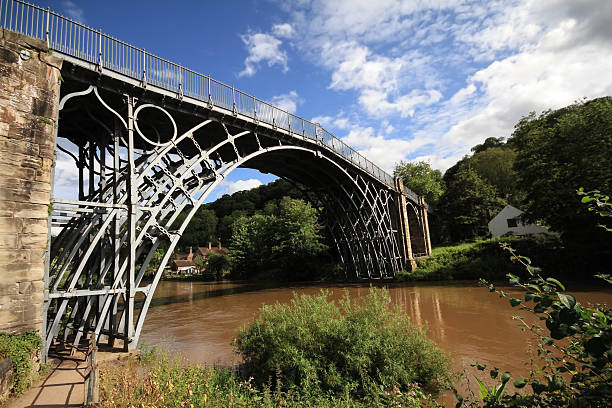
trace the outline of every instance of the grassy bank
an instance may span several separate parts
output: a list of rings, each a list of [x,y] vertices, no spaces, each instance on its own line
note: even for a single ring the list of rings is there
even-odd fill
[[[504,279],[507,273],[520,275],[525,272],[519,265],[511,263],[500,248],[499,242],[507,242],[520,253],[531,258],[536,264],[557,275],[566,275],[580,269],[580,265],[576,257],[569,256],[555,240],[545,240],[532,237],[506,237],[495,239],[486,239],[439,246],[434,248],[430,257],[417,260],[417,268],[412,271],[401,271],[397,277],[397,281],[422,281],[476,279],[483,278],[492,280]]]

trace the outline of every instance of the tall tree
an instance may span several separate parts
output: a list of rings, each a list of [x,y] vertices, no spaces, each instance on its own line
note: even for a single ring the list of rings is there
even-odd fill
[[[432,204],[436,204],[444,192],[446,186],[443,179],[442,174],[439,170],[432,169],[428,162],[422,161],[415,163],[401,161],[395,168],[394,172],[394,176],[402,179],[404,185],[420,196],[424,196],[427,203]]]
[[[268,206],[268,210],[276,212],[263,214],[259,213],[249,217],[245,216],[237,218],[232,226],[232,237],[229,254],[233,262],[233,276],[241,278],[250,278],[261,272],[275,271],[274,278],[297,279],[311,278],[316,275],[319,264],[318,258],[326,250],[318,221],[317,210],[308,203],[286,197],[281,200],[277,207]]]
[[[524,199],[524,194],[519,185],[516,172],[513,167],[515,162],[516,152],[510,145],[501,145],[494,147],[490,147],[484,150],[481,150],[468,159],[470,165],[478,174],[483,180],[494,186],[501,197],[513,205],[519,207]]]
[[[488,234],[487,225],[493,216],[502,209],[505,203],[499,196],[495,188],[481,178],[475,170],[468,165],[463,165],[449,178],[446,191],[440,201],[440,210],[443,215],[451,240],[456,241]]]
[[[604,97],[585,102],[579,102],[561,109],[545,112],[538,116],[533,113],[523,118],[516,126],[510,142],[518,150],[515,166],[521,186],[525,189],[527,200],[526,207],[529,217],[538,220],[544,220],[552,229],[561,233],[565,243],[576,245],[587,242],[589,247],[610,240],[596,226],[598,220],[584,208],[576,194],[576,190],[582,186],[586,191],[597,189],[607,193],[612,190],[612,97]]]

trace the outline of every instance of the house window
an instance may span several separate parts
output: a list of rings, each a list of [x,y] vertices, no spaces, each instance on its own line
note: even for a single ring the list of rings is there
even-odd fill
[[[511,219],[507,219],[507,225],[509,228],[513,228],[518,227],[518,225],[517,218],[513,218]]]

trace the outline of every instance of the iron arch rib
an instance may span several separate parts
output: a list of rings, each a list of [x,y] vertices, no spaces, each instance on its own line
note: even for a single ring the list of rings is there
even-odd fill
[[[204,113],[185,112],[181,107],[167,107],[153,101],[102,91],[92,85],[84,91],[76,89],[62,97],[60,116],[59,141],[66,156],[74,161],[79,173],[77,200],[56,199],[52,221],[61,231],[52,244],[48,294],[46,302],[46,348],[54,341],[65,341],[77,345],[85,333],[92,332],[112,344],[119,338],[126,349],[137,344],[153,295],[171,255],[187,225],[214,189],[237,167],[251,167],[297,181],[316,191],[328,214],[329,227],[346,271],[356,278],[389,278],[405,266],[399,235],[396,192],[330,151],[323,143],[303,138],[288,138],[269,129],[244,124],[231,117],[220,117]],[[163,240],[169,244],[160,262],[151,265]]]

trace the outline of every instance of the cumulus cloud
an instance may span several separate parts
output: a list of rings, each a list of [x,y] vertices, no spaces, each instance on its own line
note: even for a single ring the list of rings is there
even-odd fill
[[[229,181],[224,181],[220,184],[221,190],[219,196],[223,194],[232,194],[239,191],[249,190],[257,187],[262,185],[261,181],[257,179],[249,179],[245,180]]]
[[[385,137],[390,125],[387,125],[378,130],[373,127],[364,127],[356,126],[352,127],[347,136],[342,138],[343,141],[354,148],[368,159],[381,167],[385,171],[392,172],[394,165],[400,161],[405,160],[413,153],[433,141],[425,137],[409,139],[389,138]]]
[[[291,38],[294,36],[294,32],[293,28],[290,24],[286,23],[282,24],[273,25],[272,32],[276,37],[281,38]]]
[[[470,147],[488,137],[510,137],[515,123],[527,113],[565,106],[583,97],[591,98],[612,94],[612,20],[612,2],[595,2],[587,0],[516,0],[483,2],[477,1],[434,0],[420,1],[380,0],[375,2],[368,0],[296,0],[283,3],[296,38],[304,38],[299,44],[302,54],[329,73],[329,89],[346,94],[367,116],[349,114],[347,142],[353,143],[376,162],[380,156],[384,163],[397,158],[427,159],[443,170],[470,151]],[[323,112],[317,119],[324,126],[336,127],[333,122],[341,113]]]
[[[278,107],[291,113],[295,113],[297,109],[298,104],[304,103],[303,101],[299,96],[295,90],[293,90],[288,93],[275,96],[271,98],[272,104]]]
[[[64,1],[63,3],[64,11],[69,18],[83,24],[87,23],[86,22],[84,14],[84,10],[78,6],[72,1]]]
[[[288,58],[286,52],[281,49],[282,41],[272,35],[264,33],[251,33],[240,36],[248,51],[248,55],[244,62],[245,66],[243,70],[237,75],[242,76],[253,76],[259,68],[260,64],[265,63],[270,67],[279,65],[284,73],[288,71]]]

